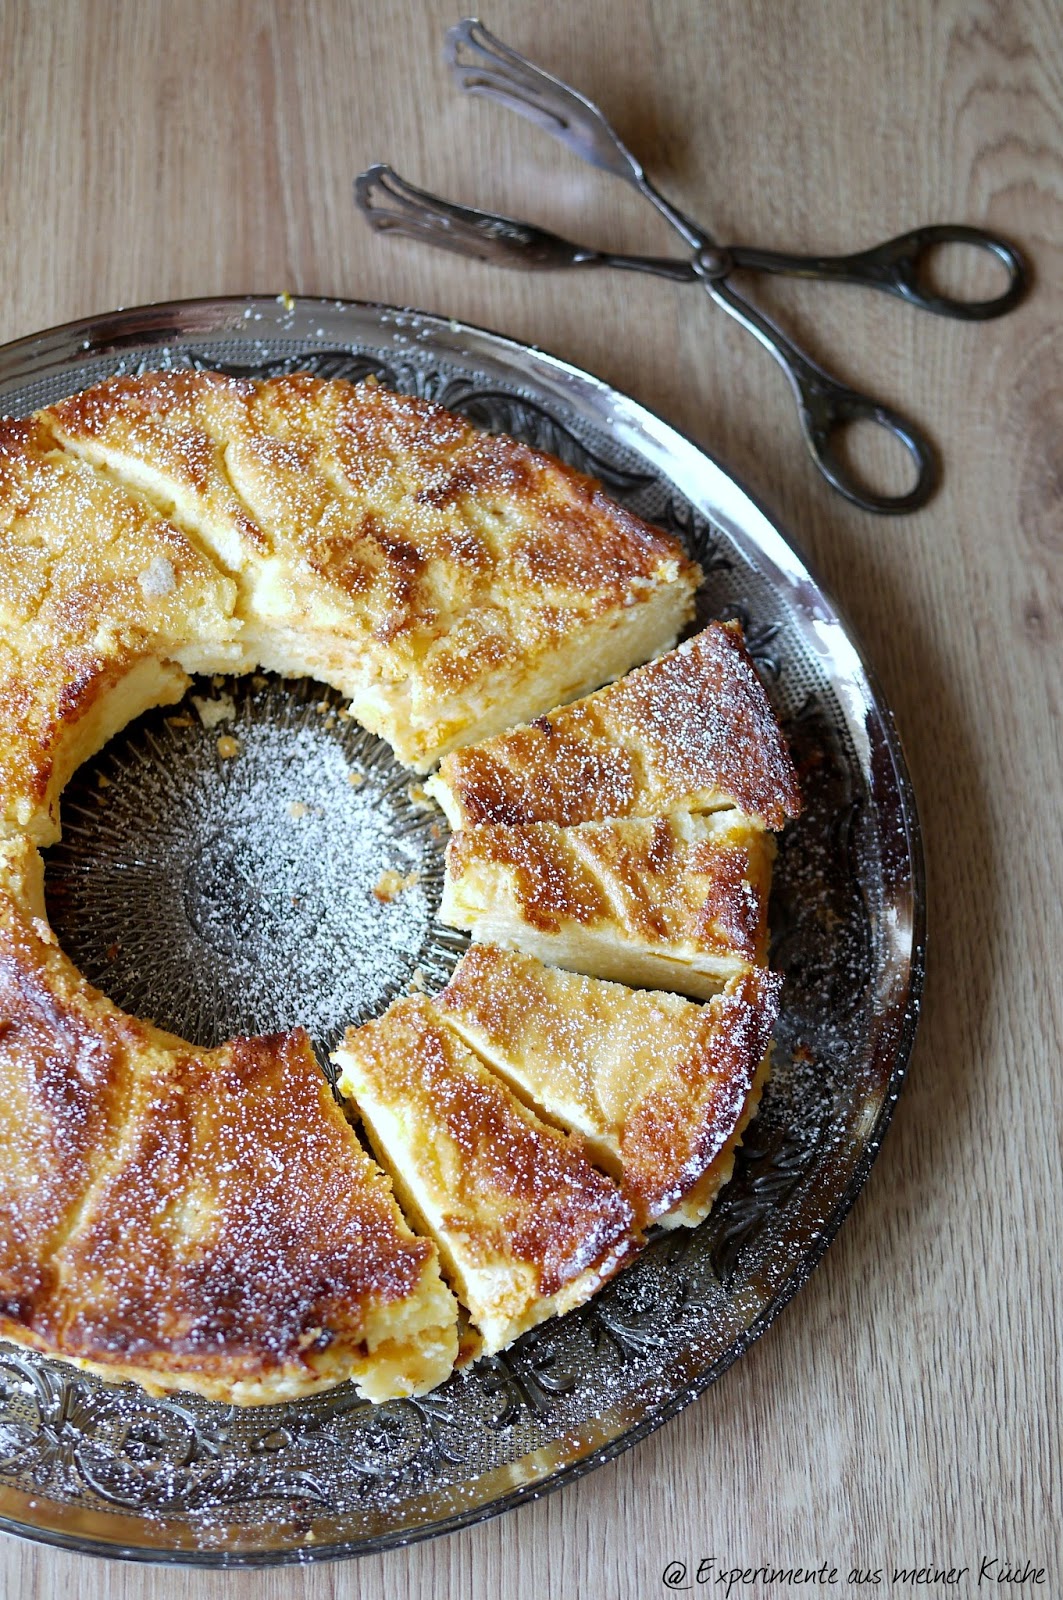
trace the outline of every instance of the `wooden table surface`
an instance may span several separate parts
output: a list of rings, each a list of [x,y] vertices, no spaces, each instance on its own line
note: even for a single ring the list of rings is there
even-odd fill
[[[983,1557],[1048,1568],[1040,1595],[1063,1595],[1059,1429],[1061,686],[1063,499],[1063,15],[1056,0],[592,0],[570,7],[493,0],[487,23],[602,102],[669,192],[724,237],[792,249],[849,250],[934,219],[989,224],[1020,242],[1034,266],[1034,292],[1014,316],[980,326],[929,318],[885,297],[813,284],[765,289],[761,297],[845,377],[910,410],[938,439],[947,469],[942,491],[922,514],[890,522],[851,510],[809,469],[786,384],[768,357],[696,290],[621,274],[513,275],[370,234],[351,209],[351,175],[376,158],[455,198],[535,218],[607,248],[671,249],[665,229],[625,187],[583,167],[523,121],[450,92],[438,48],[455,0],[97,0],[10,0],[0,5],[3,339],[119,305],[252,290],[365,297],[437,310],[527,339],[597,372],[685,429],[749,482],[799,540],[853,622],[894,708],[913,772],[927,842],[931,951],[924,1012],[908,1085],[872,1177],[821,1268],[773,1328],[707,1395],[648,1441],[565,1492],[477,1528],[405,1551],[320,1569],[202,1574],[91,1560],[0,1537],[0,1597],[283,1596],[663,1596],[665,1563],[714,1556],[725,1564],[836,1565],[842,1593],[850,1567],[884,1568],[880,1592],[927,1592],[889,1579],[893,1565],[973,1567],[958,1587],[973,1590]]]

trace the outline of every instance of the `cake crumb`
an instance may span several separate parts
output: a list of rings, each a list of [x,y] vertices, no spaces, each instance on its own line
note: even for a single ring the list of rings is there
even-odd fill
[[[294,801],[289,804],[288,809],[289,815],[294,819],[299,819],[306,816],[308,809],[307,805],[301,801]]]
[[[172,727],[177,728],[188,728],[194,726],[194,719],[186,714],[177,714],[166,718],[167,724]]]
[[[285,310],[290,312],[294,309],[295,301],[290,291],[284,290],[276,296],[277,301]]]
[[[415,869],[405,876],[390,868],[384,871],[372,891],[375,897],[383,903],[389,903],[395,900],[399,894],[412,887],[419,881],[420,873]]]
[[[111,781],[103,772],[97,774],[96,780],[98,788],[105,789],[111,787]]]
[[[414,970],[409,981],[408,990],[409,993],[422,993],[426,992],[427,986],[427,978],[423,968],[418,965]]]
[[[203,727],[209,730],[214,728],[219,722],[232,719],[236,713],[235,703],[230,695],[221,695],[214,699],[208,699],[197,696],[191,697]]]
[[[365,775],[355,769],[352,769],[347,776],[348,783],[354,788],[360,787],[365,781]]]
[[[230,735],[221,735],[217,741],[217,747],[218,755],[224,760],[230,759],[238,755],[240,750],[239,740]]]
[[[411,783],[407,789],[407,795],[411,804],[415,809],[423,811],[431,811],[435,809],[434,803],[422,785],[418,783]]]

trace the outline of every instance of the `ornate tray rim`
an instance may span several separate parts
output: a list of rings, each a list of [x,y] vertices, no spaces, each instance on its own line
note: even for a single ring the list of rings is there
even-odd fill
[[[256,341],[326,339],[323,323],[375,317],[380,327],[427,329],[417,347],[472,354],[469,344],[506,357],[530,381],[580,389],[608,403],[631,432],[668,445],[705,469],[745,513],[752,512],[770,549],[738,525],[727,529],[739,542],[763,555],[800,595],[800,607],[839,630],[876,716],[890,767],[875,787],[891,788],[907,854],[899,872],[908,933],[906,970],[890,1009],[896,1024],[882,1036],[874,1064],[891,1055],[882,1103],[845,1188],[776,1293],[716,1361],[618,1435],[543,1477],[420,1526],[352,1541],[266,1549],[228,1550],[175,1544],[164,1548],[67,1531],[39,1516],[41,1499],[0,1485],[0,1530],[43,1544],[87,1554],[152,1564],[218,1568],[305,1564],[375,1553],[457,1531],[560,1489],[630,1449],[704,1393],[774,1321],[818,1265],[861,1190],[880,1149],[904,1080],[918,1023],[926,961],[926,882],[921,829],[912,785],[891,709],[844,615],[776,519],[746,486],[690,437],[608,383],[557,356],[494,331],[437,314],[370,301],[327,297],[234,295],[145,304],[60,324],[0,345],[0,385],[4,390],[80,359],[166,347],[167,337],[215,339],[252,332]],[[108,1515],[63,1507],[68,1523]],[[116,1510],[111,1520],[117,1525],[139,1520]],[[15,1502],[27,1515],[15,1515]]]

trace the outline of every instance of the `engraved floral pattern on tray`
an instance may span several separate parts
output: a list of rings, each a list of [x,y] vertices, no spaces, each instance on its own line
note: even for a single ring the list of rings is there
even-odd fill
[[[787,977],[772,1079],[728,1186],[700,1229],[660,1235],[596,1300],[457,1375],[426,1398],[369,1406],[348,1386],[312,1400],[251,1412],[185,1396],[163,1399],[0,1345],[0,1482],[77,1505],[187,1521],[202,1552],[263,1549],[287,1559],[326,1525],[335,1548],[361,1549],[444,1522],[406,1508],[478,1481],[567,1436],[594,1440],[595,1419],[632,1401],[635,1433],[725,1366],[754,1334],[771,1296],[797,1287],[786,1229],[817,1200],[816,1180],[861,1087],[859,1069],[872,1006],[879,841],[863,774],[825,674],[801,646],[785,599],[669,481],[581,417],[516,384],[479,376],[426,349],[263,348],[252,361],[245,346],[190,342],[106,359],[103,370],[129,373],[165,364],[217,368],[248,377],[293,370],[380,381],[461,411],[479,427],[513,433],[598,477],[618,500],[678,534],[706,570],[697,617],[737,616],[792,742],[808,805],[781,840],[772,904],[773,964]],[[184,839],[171,822],[151,839],[152,818],[208,811],[203,731],[183,706],[137,723],[76,776],[66,798],[67,837],[48,862],[49,906],[62,943],[116,1001],[209,1043],[241,1027],[267,1028],[304,1019],[323,1054],[342,1028],[412,984],[438,987],[461,954],[463,940],[434,924],[445,836],[383,747],[337,715],[337,698],[318,687],[260,679],[196,690],[231,697],[240,735],[280,741],[275,773],[290,815],[304,795],[337,760],[366,774],[382,865],[413,865],[417,879],[386,976],[361,1007],[350,989],[309,1013],[305,1002],[322,975],[308,960],[298,898],[319,909],[335,891],[324,851],[304,850],[284,883],[294,916],[267,915],[262,888],[283,852],[255,879],[221,854],[214,874],[201,872],[202,842],[232,817],[208,819]],[[157,861],[163,875],[176,848],[184,890],[185,933],[226,952],[211,1015],[204,1014],[202,987],[167,985],[136,941],[138,897],[156,906],[160,887],[148,868],[139,891],[129,861]],[[240,951],[261,963],[264,942],[280,952],[247,1013]],[[63,393],[102,376],[100,360],[68,376]],[[119,925],[133,941],[125,967],[114,950]],[[182,812],[173,787],[202,791]],[[120,797],[103,824],[100,792]],[[578,1470],[581,1445],[567,1459]]]

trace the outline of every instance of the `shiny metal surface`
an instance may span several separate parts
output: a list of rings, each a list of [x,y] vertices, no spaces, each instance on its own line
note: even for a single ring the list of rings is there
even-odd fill
[[[702,1228],[661,1237],[590,1305],[539,1329],[420,1400],[370,1407],[347,1388],[290,1406],[243,1412],[184,1396],[163,1400],[0,1345],[0,1527],[70,1548],[152,1561],[252,1565],[353,1555],[446,1531],[562,1485],[632,1445],[705,1389],[767,1326],[814,1268],[864,1181],[900,1090],[916,1023],[924,959],[924,885],[917,813],[892,719],[844,622],[784,533],[720,465],[641,405],[558,359],[474,328],[408,311],[343,302],[225,299],[140,308],[42,333],[0,349],[0,405],[19,414],[115,372],[193,365],[255,375],[298,369],[381,381],[441,401],[480,426],[516,433],[595,474],[614,497],[683,537],[706,570],[698,617],[737,615],[785,725],[807,790],[807,811],[781,838],[772,908],[773,963],[786,977],[773,1077],[730,1184]],[[192,923],[206,925],[215,950],[238,952],[249,897],[214,893],[198,879]],[[270,718],[289,732],[277,740],[278,762],[292,762],[286,693],[273,686],[246,709],[268,773]],[[127,751],[152,749],[144,718],[96,758],[123,783]],[[49,869],[54,881],[78,866],[75,830]],[[214,961],[217,983],[239,982],[240,961]],[[173,764],[197,759],[182,735],[166,755]],[[124,807],[130,844],[135,844],[138,806]],[[283,1009],[286,996],[272,981],[267,1005]],[[153,978],[136,963],[148,1009]]]

